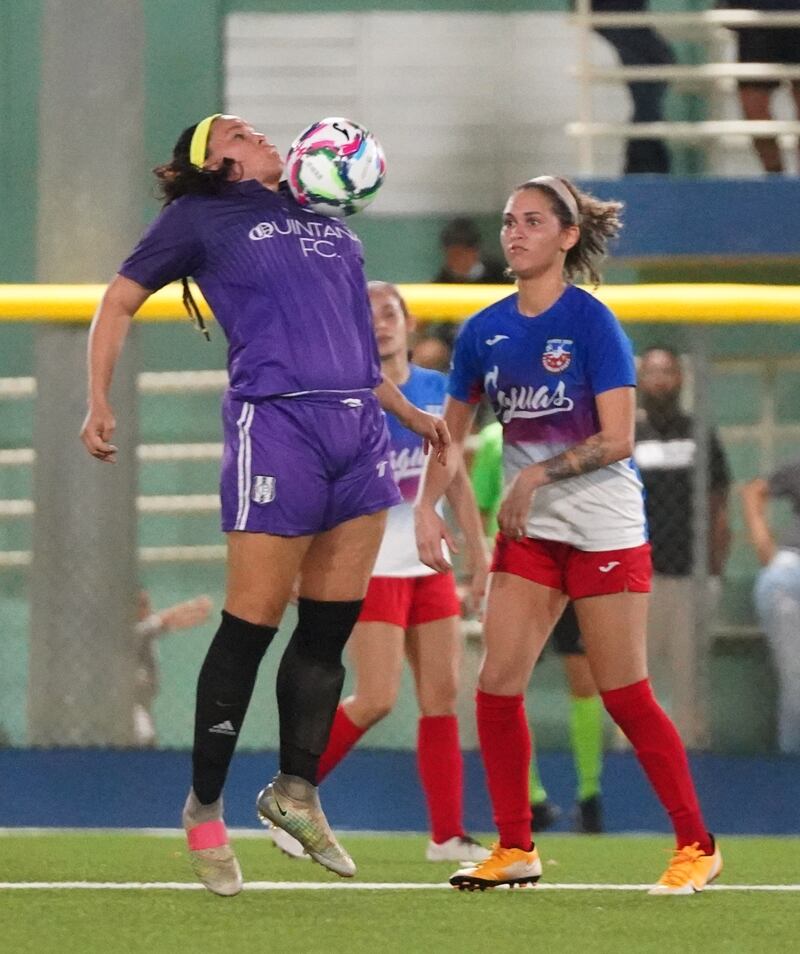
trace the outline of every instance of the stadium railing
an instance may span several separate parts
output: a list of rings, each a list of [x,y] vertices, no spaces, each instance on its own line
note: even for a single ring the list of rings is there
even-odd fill
[[[734,81],[748,80],[800,81],[800,66],[787,64],[716,62],[689,64],[600,67],[593,64],[591,53],[592,31],[599,28],[634,29],[648,26],[671,36],[702,43],[710,53],[719,48],[721,33],[725,28],[760,27],[767,28],[800,27],[800,12],[741,10],[716,10],[676,12],[594,13],[591,8],[591,0],[576,0],[573,21],[579,29],[579,58],[576,72],[579,83],[578,121],[567,124],[567,133],[578,139],[579,174],[589,176],[594,173],[594,140],[600,138],[659,139],[710,144],[732,137],[791,137],[795,142],[800,135],[800,120],[756,120],[711,118],[706,120],[641,123],[601,121],[594,117],[593,88],[599,83],[668,82],[707,93],[712,112],[719,112],[721,94],[730,90]]]

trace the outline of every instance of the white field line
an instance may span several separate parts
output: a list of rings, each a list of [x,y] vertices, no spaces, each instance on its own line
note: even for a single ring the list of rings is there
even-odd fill
[[[315,891],[360,890],[365,891],[454,890],[447,883],[424,883],[402,882],[395,883],[323,882],[275,882],[257,881],[245,883],[245,891]],[[183,891],[206,890],[201,884],[192,882],[65,882],[0,882],[0,890],[170,890]],[[651,884],[636,884],[540,883],[534,890],[579,891],[605,891],[646,892]],[[780,885],[711,885],[706,891],[765,892],[800,892],[800,884]]]
[[[157,838],[170,837],[185,837],[184,828],[82,827],[64,827],[20,826],[18,827],[0,827],[0,838],[26,836],[34,837],[67,835],[71,836],[98,835],[144,836]],[[377,830],[348,829],[336,828],[337,834],[346,838],[379,837],[422,837],[429,838],[429,834],[423,831]],[[239,839],[265,839],[265,828],[252,826],[247,828],[227,827],[229,837]]]

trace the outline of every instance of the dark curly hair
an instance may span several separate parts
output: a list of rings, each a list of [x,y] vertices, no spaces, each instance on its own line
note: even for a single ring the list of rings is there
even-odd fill
[[[598,269],[599,263],[608,255],[608,241],[617,237],[622,227],[621,214],[623,203],[618,201],[604,201],[586,192],[580,190],[566,178],[558,177],[559,181],[568,189],[575,199],[580,217],[580,236],[578,242],[567,252],[564,268],[566,279],[572,282],[578,275],[589,279],[595,288],[601,283],[602,277]],[[527,182],[518,186],[513,192],[536,189],[547,195],[553,211],[564,228],[576,225],[572,213],[557,192],[543,183]]]
[[[159,194],[163,208],[183,195],[216,195],[220,193],[225,183],[234,178],[231,174],[236,162],[229,158],[224,158],[219,169],[215,170],[199,169],[190,162],[190,149],[192,137],[198,124],[193,124],[181,133],[174,147],[171,162],[154,167],[153,172],[158,182]],[[191,320],[209,341],[210,337],[201,313],[193,296],[187,278],[181,278],[183,289],[183,304]]]
[[[180,196],[189,194],[200,195],[215,195],[220,193],[225,183],[234,178],[231,173],[236,164],[234,160],[229,158],[224,159],[218,170],[199,169],[191,163],[189,156],[192,137],[198,124],[193,124],[181,133],[174,147],[171,162],[154,167],[153,172],[157,179],[161,199],[165,207]]]

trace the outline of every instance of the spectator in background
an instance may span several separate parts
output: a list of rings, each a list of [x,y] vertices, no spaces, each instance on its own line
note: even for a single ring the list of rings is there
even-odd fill
[[[648,27],[625,28],[617,27],[595,28],[597,33],[613,46],[623,66],[665,66],[675,63],[675,58],[672,49],[659,33]],[[624,174],[653,173],[669,173],[671,165],[669,150],[664,141],[659,139],[631,139],[626,143]],[[631,119],[632,123],[647,123],[663,121],[663,105],[668,83],[662,81],[652,82],[628,82],[628,86],[633,104],[633,113]],[[592,12],[607,13],[641,12],[646,9],[648,0],[591,0]]]
[[[800,755],[800,459],[780,467],[767,478],[757,478],[744,485],[742,492],[744,515],[751,542],[763,568],[757,578],[754,593],[757,613],[770,645],[778,682],[778,743],[781,753]],[[776,542],[766,518],[767,504],[771,498],[785,498],[792,504],[793,518],[781,537],[780,543]]]
[[[440,270],[432,280],[435,283],[474,284],[500,284],[509,282],[504,263],[484,254],[482,248],[482,239],[477,224],[472,218],[461,216],[450,220],[439,233],[443,260]],[[423,366],[448,372],[450,355],[459,326],[454,323],[442,322],[429,324],[426,338],[435,339],[430,343],[420,341],[419,351],[415,346],[413,360]],[[448,349],[447,364],[424,363],[427,361],[443,361],[445,351],[440,342]]]
[[[494,284],[508,282],[504,265],[499,261],[486,256],[482,253],[480,232],[473,219],[466,217],[457,217],[446,224],[439,237],[443,255],[443,263],[441,269],[433,279],[434,283]]]
[[[155,747],[157,739],[153,713],[153,705],[159,689],[157,640],[168,633],[199,626],[207,621],[213,604],[209,597],[205,595],[168,607],[157,612],[153,611],[149,593],[142,588],[139,592],[137,612],[137,623],[134,629],[137,657],[135,702],[134,707],[134,735],[137,744],[142,747]]]
[[[452,349],[450,341],[446,338],[437,329],[426,329],[423,333],[417,336],[413,346],[411,359],[413,363],[423,368],[447,373],[449,369]]]
[[[649,621],[649,655],[656,689],[670,700],[673,719],[687,747],[701,747],[708,742],[708,728],[697,704],[699,690],[694,681],[696,672],[693,621],[693,536],[695,436],[693,418],[682,410],[680,402],[683,379],[680,358],[672,349],[660,346],[646,349],[641,358],[638,379],[641,407],[637,415],[634,456],[646,490],[645,500],[654,569]],[[730,538],[728,515],[729,473],[725,454],[714,430],[709,431],[709,572],[713,580],[721,576],[728,553]]]
[[[800,64],[800,28],[737,28],[736,32],[738,41],[738,62],[745,63]],[[776,80],[744,80],[739,83],[739,96],[744,116],[749,120],[770,120],[774,118],[771,109],[772,94],[781,84]],[[800,12],[800,0],[720,0],[718,6],[739,9],[747,9],[765,12]],[[753,143],[765,172],[770,173],[782,173],[784,169],[779,143],[776,137],[754,137]],[[800,82],[792,81],[791,86],[798,117],[800,119]]]

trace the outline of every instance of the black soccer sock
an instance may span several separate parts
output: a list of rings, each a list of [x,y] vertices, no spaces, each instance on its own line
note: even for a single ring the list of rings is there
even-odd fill
[[[220,796],[251,697],[262,658],[277,631],[276,627],[257,625],[238,618],[223,610],[221,624],[210,646],[198,678],[196,702],[194,745],[192,754],[194,791],[200,804],[214,803]]]
[[[326,747],[344,681],[344,669],[341,659],[343,648],[357,620],[363,601],[319,601],[301,598],[298,604],[298,624],[282,657],[277,676],[277,697],[280,720],[280,768],[283,773],[298,776],[316,786],[319,759]]]

